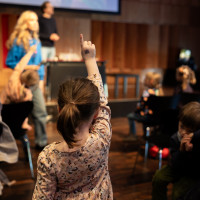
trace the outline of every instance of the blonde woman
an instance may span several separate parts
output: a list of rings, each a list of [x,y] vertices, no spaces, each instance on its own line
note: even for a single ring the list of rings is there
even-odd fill
[[[36,51],[31,57],[25,69],[30,69],[37,70],[40,78],[40,82],[42,82],[44,78],[44,66],[39,64],[42,62],[41,55],[41,44],[38,38],[38,33],[39,27],[38,22],[38,18],[35,12],[31,11],[26,11],[21,14],[13,31],[8,41],[7,42],[7,46],[9,50],[6,61],[6,65],[11,68],[14,69],[22,58],[28,51],[31,46],[36,45]],[[46,109],[44,100],[42,92],[39,87],[30,88],[32,92],[33,96],[33,101],[34,107],[32,112],[35,129],[35,142],[37,147],[42,148],[47,144],[46,129]]]

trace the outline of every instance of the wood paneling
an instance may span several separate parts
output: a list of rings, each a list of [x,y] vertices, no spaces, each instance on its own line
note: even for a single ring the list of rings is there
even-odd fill
[[[162,25],[158,25],[123,23],[110,22],[98,21],[92,21],[92,41],[98,41],[97,49],[98,55],[103,60],[109,60],[107,67],[107,71],[112,72],[135,72],[135,71],[147,68],[161,68],[163,69],[176,67],[176,63],[180,49],[185,48],[191,49],[192,54],[195,58],[197,65],[200,65],[200,58],[198,49],[200,44],[200,27],[186,26]],[[97,29],[96,27],[102,27]]]
[[[90,40],[91,36],[90,34],[91,34],[90,20],[89,19],[71,18],[58,17],[60,16],[56,17],[57,27],[58,31],[61,39],[57,42],[56,41],[56,45],[57,55],[59,55],[61,53],[77,53],[80,57],[80,42],[79,37],[80,33],[83,33],[85,41],[86,40]]]

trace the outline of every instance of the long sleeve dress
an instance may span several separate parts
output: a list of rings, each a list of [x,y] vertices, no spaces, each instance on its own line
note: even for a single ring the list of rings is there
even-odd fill
[[[47,146],[40,154],[38,158],[37,180],[32,200],[104,200],[112,200],[113,198],[112,188],[108,168],[108,157],[112,133],[110,121],[111,114],[110,109],[107,105],[107,99],[104,94],[101,76],[96,74],[88,78],[98,87],[100,95],[100,110],[97,117],[90,130],[90,135],[85,144],[77,150],[69,152],[64,149],[66,145],[64,141],[60,142],[55,142]]]

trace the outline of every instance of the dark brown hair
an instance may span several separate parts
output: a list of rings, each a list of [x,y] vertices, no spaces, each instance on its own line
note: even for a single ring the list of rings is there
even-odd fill
[[[35,85],[39,83],[39,77],[38,73],[34,70],[28,70],[24,71],[21,75],[20,78],[22,84],[26,84],[24,85],[28,87]]]
[[[193,131],[193,132],[198,130],[199,128],[200,130],[200,103],[198,102],[191,102],[187,104],[181,109],[181,111],[179,117],[179,119],[182,123],[184,126]]]
[[[43,2],[43,3],[40,8],[42,12],[43,14],[46,7],[47,4],[51,2],[50,1],[47,1]]]
[[[81,122],[89,120],[90,118],[100,106],[100,98],[99,94],[98,89],[91,81],[85,78],[79,78],[72,80],[68,80],[61,85],[60,86],[58,96],[58,105],[60,110],[57,123],[57,128],[58,132],[62,135],[67,144],[68,144],[69,148],[73,148],[73,147],[77,141],[73,138],[76,133],[76,129],[80,126]]]

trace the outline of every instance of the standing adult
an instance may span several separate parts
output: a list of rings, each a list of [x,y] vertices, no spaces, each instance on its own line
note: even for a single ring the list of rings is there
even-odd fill
[[[36,45],[36,50],[30,59],[25,69],[30,69],[37,70],[38,74],[40,78],[40,82],[42,82],[44,78],[44,65],[40,65],[42,60],[41,55],[41,44],[38,35],[39,27],[38,22],[38,18],[36,13],[32,11],[24,11],[20,16],[14,29],[7,42],[7,46],[9,50],[6,61],[6,65],[11,68],[15,70],[15,68],[24,55],[27,53],[31,46]],[[34,105],[32,113],[33,120],[35,128],[35,140],[36,146],[40,148],[44,147],[47,143],[46,128],[46,118],[47,114],[43,95],[41,89],[38,87],[30,87],[33,97],[33,103]]]
[[[39,34],[42,45],[42,60],[45,61],[48,59],[52,59],[54,58],[56,53],[54,45],[54,42],[59,40],[60,38],[57,32],[57,29],[55,20],[52,16],[54,13],[54,9],[52,5],[49,1],[45,1],[41,6],[42,16],[39,16],[39,28],[40,26]]]

